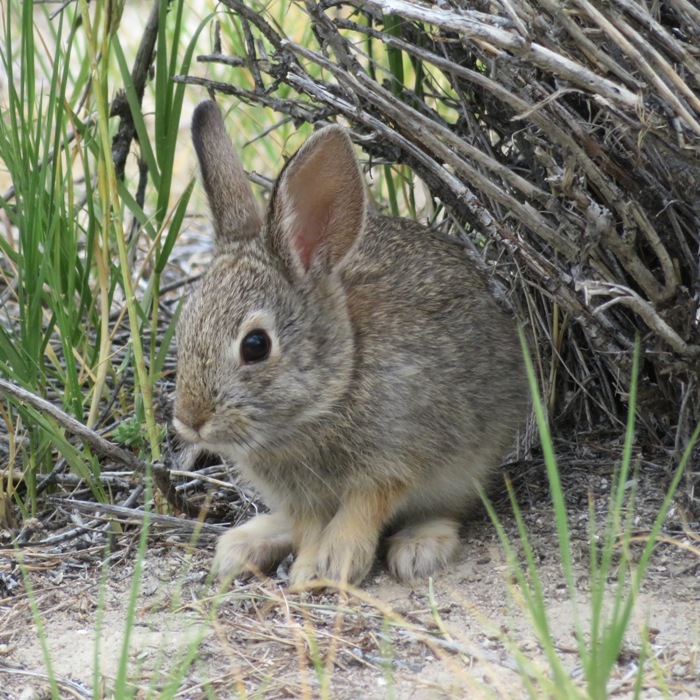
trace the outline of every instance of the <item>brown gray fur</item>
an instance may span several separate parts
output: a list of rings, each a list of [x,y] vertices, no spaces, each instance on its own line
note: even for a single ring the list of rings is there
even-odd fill
[[[402,581],[427,576],[446,564],[457,547],[459,521],[492,477],[526,413],[528,391],[515,324],[493,301],[480,275],[458,245],[438,237],[414,222],[368,214],[362,173],[345,130],[334,125],[316,132],[287,164],[277,180],[264,224],[241,166],[226,135],[221,114],[214,102],[203,102],[194,113],[192,133],[216,230],[216,254],[210,270],[184,309],[178,327],[178,370],[174,423],[185,439],[228,458],[260,493],[271,511],[222,536],[214,563],[222,576],[272,567],[291,551],[297,556],[290,575],[293,584],[320,578],[361,582],[373,562],[381,535],[386,535],[388,567]],[[246,332],[263,328],[272,342],[268,358],[250,365],[242,362],[240,344]]]

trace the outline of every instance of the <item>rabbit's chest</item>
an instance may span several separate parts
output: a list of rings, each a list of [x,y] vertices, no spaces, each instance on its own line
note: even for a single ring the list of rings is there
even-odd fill
[[[258,461],[254,464],[239,464],[238,469],[243,479],[261,494],[267,506],[274,510],[280,509],[290,512],[300,511],[307,512],[335,512],[340,502],[340,495],[345,491],[347,479],[340,460],[329,457],[322,461],[317,453],[305,457],[285,458]]]

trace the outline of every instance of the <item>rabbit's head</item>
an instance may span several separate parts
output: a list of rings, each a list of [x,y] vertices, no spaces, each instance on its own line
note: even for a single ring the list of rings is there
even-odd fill
[[[334,408],[348,390],[352,370],[353,336],[339,272],[362,236],[366,217],[366,199],[362,175],[348,136],[341,127],[328,127],[314,134],[287,164],[275,184],[267,215],[262,217],[244,171],[227,136],[220,111],[213,101],[198,105],[192,120],[192,135],[213,219],[216,242],[212,266],[184,309],[177,327],[178,369],[174,415],[176,427],[186,440],[234,459],[253,460],[262,450],[288,449],[296,437]]]

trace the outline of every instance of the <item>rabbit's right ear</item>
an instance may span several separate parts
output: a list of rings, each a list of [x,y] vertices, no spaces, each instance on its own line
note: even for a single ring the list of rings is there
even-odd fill
[[[212,101],[204,101],[197,106],[192,117],[192,138],[198,158],[203,182],[207,195],[212,215],[218,244],[248,238],[258,235],[262,225],[261,215],[245,172],[227,134],[219,107]]]
[[[278,178],[270,203],[271,220],[268,233],[268,241],[274,252],[299,272],[305,275],[316,262],[328,273],[337,267],[346,257],[361,238],[365,226],[367,203],[362,173],[347,132],[339,126],[332,125],[315,132],[289,161]]]

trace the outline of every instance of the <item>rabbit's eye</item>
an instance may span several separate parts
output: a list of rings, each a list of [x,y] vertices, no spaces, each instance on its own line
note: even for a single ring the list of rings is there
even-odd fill
[[[256,329],[249,332],[243,339],[241,343],[241,356],[245,364],[250,364],[259,362],[266,359],[270,352],[272,343],[267,333],[261,329]]]

